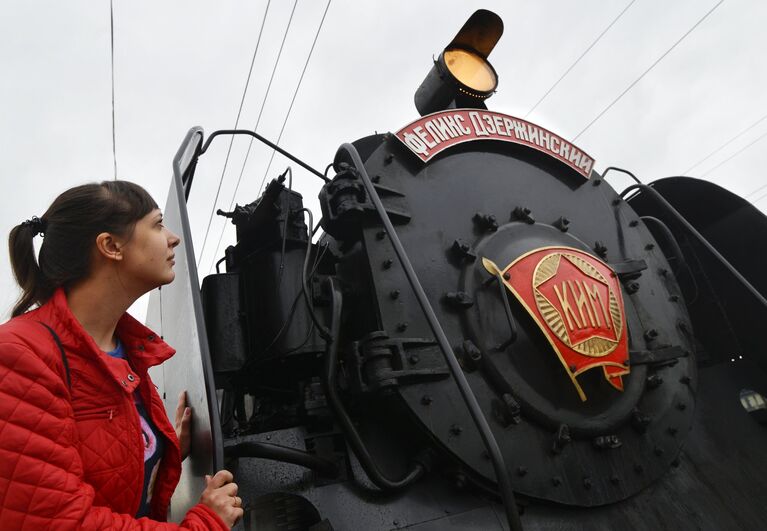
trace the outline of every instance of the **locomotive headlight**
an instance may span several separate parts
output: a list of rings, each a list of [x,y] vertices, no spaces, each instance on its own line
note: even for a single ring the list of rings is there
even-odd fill
[[[503,23],[498,15],[486,10],[477,10],[466,22],[456,36],[441,54],[415,94],[415,104],[420,114],[424,115],[450,108],[462,107],[477,108],[486,108],[483,101],[494,93],[498,83],[497,73],[487,59],[503,32]]]
[[[487,97],[493,93],[497,86],[497,75],[494,69],[487,60],[476,53],[469,50],[457,48],[444,50],[442,59],[449,73],[461,84],[478,94],[478,97]]]

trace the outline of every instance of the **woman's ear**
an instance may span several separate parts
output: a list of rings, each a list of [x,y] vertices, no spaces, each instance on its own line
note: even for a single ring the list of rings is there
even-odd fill
[[[121,261],[123,258],[122,243],[110,233],[102,232],[96,238],[96,249],[99,255],[109,260]]]

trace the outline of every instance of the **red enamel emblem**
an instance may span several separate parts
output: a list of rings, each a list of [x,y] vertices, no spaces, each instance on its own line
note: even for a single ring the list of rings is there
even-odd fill
[[[622,376],[629,373],[628,348],[623,301],[617,276],[606,264],[589,254],[576,249],[564,247],[548,247],[532,251],[520,257],[504,268],[500,268],[487,258],[483,258],[483,264],[490,273],[500,276],[504,283],[527,310],[544,333],[571,379],[581,399],[586,401],[586,396],[576,377],[591,368],[601,367],[608,382],[619,391],[623,391]]]

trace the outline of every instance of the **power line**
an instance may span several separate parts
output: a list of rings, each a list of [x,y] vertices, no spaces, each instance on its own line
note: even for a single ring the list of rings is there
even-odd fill
[[[332,0],[328,0],[327,4],[313,41],[308,55],[292,98],[278,137],[275,143],[278,145],[281,139],[298,93],[306,71],[322,27],[324,23],[328,9]],[[271,157],[259,187],[259,195],[264,187],[264,184],[276,152],[272,151]]]
[[[750,143],[745,146],[739,150],[729,157],[724,160],[701,175],[701,177],[704,177],[721,166],[728,162],[732,159],[739,155],[744,151],[758,142],[767,136],[767,132],[765,132]]]
[[[746,199],[749,197],[754,195],[763,190],[767,188],[767,184],[765,184],[758,187],[747,194],[742,197]]]
[[[767,197],[767,194],[764,194],[762,195],[756,199],[755,199],[752,201],[750,201],[752,205],[754,205],[758,202]]]
[[[281,128],[276,144],[278,144],[282,136],[301,85],[303,79],[314,50],[332,0],[328,0],[321,20],[315,35],[308,55],[304,65],[290,104]],[[215,263],[217,254],[225,232],[226,224],[224,224],[220,233],[214,255],[213,263]],[[266,171],[259,187],[259,193],[263,186],[265,178],[268,172],[276,151],[273,151]],[[240,181],[238,180],[237,186],[233,195],[229,208],[231,210],[235,200]]]
[[[237,129],[241,115],[249,85],[255,61],[260,44],[261,39],[271,0],[268,0],[264,14],[262,18],[262,23],[260,29],[247,76],[245,85],[237,113],[234,129]],[[198,268],[206,245],[211,226],[216,204],[220,194],[221,188],[229,160],[235,136],[231,136],[224,164],[213,203],[201,249],[199,255],[197,264]]]
[[[115,109],[115,88],[114,65],[114,19],[113,0],[110,0],[110,40],[111,62],[111,102],[112,124],[113,157],[114,173],[114,180],[117,180],[116,140]]]
[[[270,77],[260,108],[253,131],[257,132],[265,107],[266,102],[270,93],[273,82],[282,54],[288,33],[292,23],[298,0],[295,0],[290,15]],[[237,194],[252,147],[254,139],[251,136],[244,160],[235,186],[229,206],[228,211],[231,211]],[[226,225],[224,221],[214,253],[214,263]],[[214,202],[211,212],[211,219],[216,207],[216,202]],[[202,253],[200,253],[200,262],[202,259]]]
[[[571,140],[575,141],[606,113],[627,93],[656,66],[679,44],[690,34],[716,9],[725,1],[721,0],[715,5],[702,17],[686,32],[668,49],[657,59],[637,78],[625,89],[590,122]]]
[[[752,129],[767,118],[767,114],[766,114],[760,118],[749,126],[741,131],[697,162],[684,171],[683,174],[687,174],[694,168],[698,166],[739,138],[744,134]]]
[[[265,107],[275,75],[292,21],[298,0],[295,0],[291,13],[278,53],[262,103],[259,112],[253,131],[256,133]],[[254,139],[251,136],[246,153],[230,203],[228,211],[231,211],[233,205],[237,194],[252,147]]]
[[[530,115],[572,70],[589,52],[632,5],[636,0],[631,0],[617,16],[612,21],[573,63],[566,70],[559,78],[543,95],[524,116],[525,119]]]

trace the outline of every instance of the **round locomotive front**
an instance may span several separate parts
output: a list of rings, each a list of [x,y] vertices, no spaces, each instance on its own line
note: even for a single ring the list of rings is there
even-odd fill
[[[422,118],[396,134],[382,135],[359,142],[367,170],[481,407],[490,422],[517,492],[527,496],[580,506],[602,505],[629,497],[662,475],[675,461],[692,421],[696,375],[688,316],[670,266],[644,222],[596,172],[584,173],[547,152],[515,142],[472,136],[423,161],[411,144],[399,141],[412,130],[438,118],[461,117],[461,111],[446,111]],[[379,419],[383,422],[409,422],[428,438],[452,476],[493,490],[496,478],[487,454],[394,251],[391,241],[363,192],[350,193],[355,170],[337,158],[338,177],[321,193],[324,227],[344,253],[338,275],[348,289],[344,331],[350,395],[398,394],[407,405],[408,418]],[[465,126],[519,119],[485,111],[472,111],[477,120],[465,119]],[[437,137],[424,137],[435,145]]]

